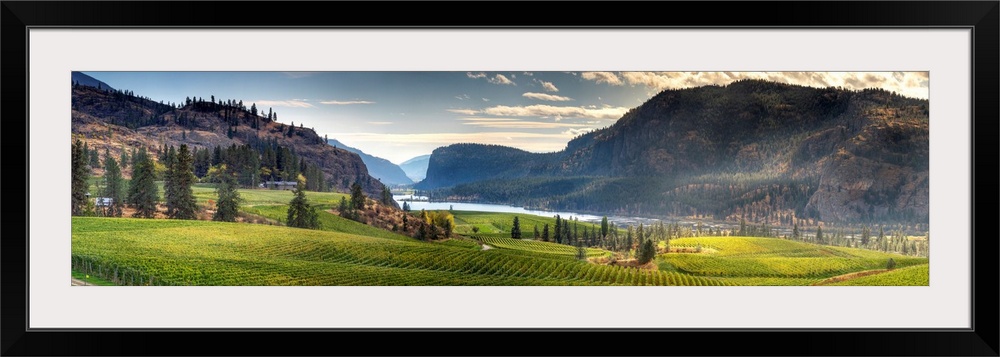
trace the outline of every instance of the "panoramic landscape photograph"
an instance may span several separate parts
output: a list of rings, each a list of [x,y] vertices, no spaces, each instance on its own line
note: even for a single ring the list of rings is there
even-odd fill
[[[107,71],[72,72],[71,90],[71,286],[929,286],[929,72],[612,72],[515,70],[511,71],[237,72]]]

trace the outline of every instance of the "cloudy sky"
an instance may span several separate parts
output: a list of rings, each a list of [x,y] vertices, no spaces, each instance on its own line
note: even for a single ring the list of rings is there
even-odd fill
[[[850,89],[878,87],[916,98],[928,98],[928,72],[517,72],[477,72],[85,72],[117,89],[126,89],[157,101],[183,103],[186,97],[194,97],[242,100],[248,107],[253,103],[266,112],[270,107],[277,113],[279,122],[301,124],[371,154],[399,163],[416,156],[430,154],[435,148],[456,143],[480,143],[506,145],[536,152],[560,151],[572,137],[591,130],[609,126],[630,108],[636,107],[661,90],[717,84],[723,85],[742,78],[756,78],[816,87],[841,86]]]

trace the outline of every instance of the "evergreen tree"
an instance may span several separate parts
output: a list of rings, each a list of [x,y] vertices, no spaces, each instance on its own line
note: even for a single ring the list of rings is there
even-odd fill
[[[75,216],[79,216],[84,214],[88,201],[87,195],[89,183],[89,171],[88,164],[83,149],[84,145],[80,139],[77,139],[72,146],[72,155],[71,161],[72,165],[71,176],[71,214]]]
[[[392,197],[391,192],[388,187],[384,186],[383,186],[381,203],[387,206],[392,205],[393,200]]]
[[[601,227],[601,237],[606,237],[608,234],[609,229],[608,220],[606,216],[602,216]]]
[[[352,209],[345,197],[341,197],[338,207],[339,212],[341,217],[348,218],[346,219],[356,220],[355,213]],[[405,221],[405,214],[404,219]]]
[[[537,240],[540,238],[540,232],[536,224],[535,226],[534,224],[533,234],[534,232],[534,239]]]
[[[516,215],[513,220],[513,225],[511,231],[511,238],[517,239],[521,238],[521,231],[518,217]]]
[[[170,217],[176,219],[196,219],[197,205],[192,189],[195,179],[193,172],[193,157],[189,151],[187,144],[182,144],[179,149],[173,162],[173,168],[170,170],[173,177],[174,203],[174,209]]]
[[[364,194],[361,185],[356,182],[351,186],[351,207],[356,210],[364,210],[365,206],[365,200],[366,198]]]
[[[289,203],[287,218],[287,226],[294,227],[315,229],[319,228],[318,215],[314,207],[310,205],[305,195],[305,186],[306,182],[303,176],[299,175],[297,179],[297,184],[293,192],[295,196]]]
[[[891,270],[895,268],[896,264],[894,260],[891,258],[890,257],[887,263],[887,269]]]
[[[655,256],[655,249],[653,241],[650,239],[645,239],[641,244],[637,255],[637,259],[639,264],[645,264],[650,262]]]
[[[822,228],[823,227],[819,226],[817,228],[816,236],[815,238],[816,244],[824,244],[824,237],[822,232]]]
[[[793,224],[792,237],[793,240],[800,240],[801,238],[801,234],[798,227],[797,222]]]
[[[871,235],[870,229],[866,226],[864,226],[862,232],[860,242],[863,247],[867,247],[870,241],[870,233]]]
[[[549,226],[546,222],[543,227],[542,234],[542,241],[549,242],[550,240],[550,233]]]
[[[403,212],[409,212],[410,210],[410,204],[405,201],[403,201]],[[342,196],[341,198],[343,198]]]
[[[98,150],[96,147],[95,149],[91,150],[89,156],[90,154],[89,161],[89,166],[92,168],[97,168],[101,166]]]
[[[119,166],[116,160],[110,154],[106,149],[104,164],[104,190],[102,196],[111,200],[105,208],[105,215],[112,217],[121,217],[123,213],[125,190],[123,177]]]
[[[586,251],[584,247],[580,244],[578,243],[576,246],[576,258],[579,260],[586,260]]]
[[[238,212],[238,208],[242,201],[243,201],[237,189],[237,184],[233,174],[227,171],[224,164],[220,182],[216,190],[217,195],[216,210],[212,218],[213,221],[235,222]]]
[[[177,157],[175,148],[171,145],[168,149],[164,150],[165,154],[162,159],[161,163],[163,163],[166,169],[164,176],[164,199],[168,217],[174,217],[178,206],[179,187],[176,181],[177,176],[174,171]]]
[[[129,165],[130,159],[129,154],[125,148],[122,148],[122,149],[119,161],[119,166],[121,170],[124,170],[128,168],[128,163]]]
[[[556,214],[556,220],[554,230],[554,238],[556,242],[557,243],[561,244],[563,239],[562,236],[563,227],[563,223],[560,216]]]
[[[154,164],[152,158],[144,148],[140,148],[138,152],[133,156],[134,165],[132,179],[129,185],[127,197],[127,203],[137,210],[132,217],[152,218],[155,215],[158,198],[158,190],[155,183],[155,175]]]

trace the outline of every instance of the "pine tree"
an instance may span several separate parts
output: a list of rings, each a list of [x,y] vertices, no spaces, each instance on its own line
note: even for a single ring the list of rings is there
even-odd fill
[[[391,192],[388,187],[383,186],[381,203],[387,206],[392,205],[393,200],[392,197]]]
[[[513,220],[513,225],[511,229],[511,238],[517,239],[521,238],[521,231],[518,217],[516,215]]]
[[[187,144],[182,144],[176,155],[171,172],[173,177],[174,203],[174,209],[170,217],[176,219],[196,219],[197,205],[192,189],[195,179],[193,171],[193,157],[189,151]]]
[[[304,177],[300,174],[297,179],[297,183],[293,192],[295,196],[289,203],[287,218],[287,226],[294,227],[315,229],[319,228],[318,215],[314,208],[309,203],[305,195],[305,186],[306,182]]]
[[[608,235],[609,229],[608,220],[606,216],[602,216],[601,227],[601,237],[605,237]]]
[[[637,256],[638,264],[645,264],[650,262],[655,256],[655,249],[653,241],[651,239],[647,239],[642,242],[639,248]]]
[[[163,157],[162,162],[166,169],[164,176],[164,199],[168,217],[173,217],[175,216],[178,204],[179,187],[176,181],[177,176],[174,171],[177,158],[175,147],[171,146],[168,149],[164,150],[165,154]]]
[[[104,191],[101,195],[110,200],[106,209],[105,215],[112,217],[121,217],[123,213],[124,199],[124,190],[125,192],[124,181],[120,168],[116,160],[110,154],[106,149],[105,155],[104,166],[105,173],[104,176]]]
[[[155,183],[155,177],[154,164],[152,158],[144,148],[140,148],[138,152],[133,156],[134,165],[132,179],[129,185],[127,197],[127,203],[137,210],[132,217],[152,218],[155,215],[158,198],[158,190]]]
[[[560,216],[556,214],[556,218],[554,230],[554,239],[556,243],[561,244],[563,239],[562,238],[562,229],[563,223]]]
[[[364,194],[361,185],[356,182],[351,186],[351,199],[350,203],[352,208],[359,211],[364,210],[365,206],[365,200],[366,198]]]
[[[233,174],[227,171],[224,164],[221,176],[221,181],[217,187],[216,192],[217,193],[216,210],[212,218],[213,221],[235,222],[238,212],[238,208],[242,201],[243,201],[237,189],[237,184]]]
[[[72,165],[71,176],[71,214],[75,216],[79,216],[84,214],[88,201],[87,193],[89,184],[89,171],[88,164],[85,159],[83,148],[84,145],[80,139],[77,139],[72,146],[72,157],[71,161]]]
[[[797,222],[793,224],[792,239],[795,240],[800,240],[801,236],[801,234],[798,227]]]
[[[549,242],[550,240],[550,233],[549,226],[546,222],[543,227],[542,234],[542,241]]]
[[[822,228],[823,227],[819,226],[817,228],[816,236],[815,238],[816,244],[824,244],[824,237],[822,232]]]
[[[538,240],[540,237],[540,232],[536,224],[534,227],[533,231],[534,235],[533,239]]]

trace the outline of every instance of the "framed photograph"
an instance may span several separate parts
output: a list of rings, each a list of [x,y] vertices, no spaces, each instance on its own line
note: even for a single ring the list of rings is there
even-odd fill
[[[991,285],[976,290],[977,281],[996,282],[995,239],[976,239],[975,208],[993,206],[995,177],[983,153],[995,152],[996,123],[998,7],[995,2],[733,3],[661,3],[672,16],[625,7],[582,3],[564,11],[506,8],[540,20],[475,20],[445,16],[447,5],[393,4],[400,13],[440,13],[401,24],[381,18],[383,4],[365,3],[331,16],[325,7],[342,3],[132,3],[3,1],[6,134],[25,154],[25,184],[4,190],[25,195],[24,219],[25,235],[6,234],[2,353],[9,355],[599,354],[604,355],[998,355],[997,318],[982,311],[998,298]],[[467,350],[428,341],[459,338],[492,341],[488,351]],[[540,351],[525,349],[556,337],[589,342]],[[632,15],[578,23],[572,20],[614,10]],[[735,14],[763,14],[736,18],[708,16],[722,5]],[[649,342],[632,348],[597,336]],[[719,343],[747,337],[760,343]],[[399,341],[372,345],[369,338]]]

